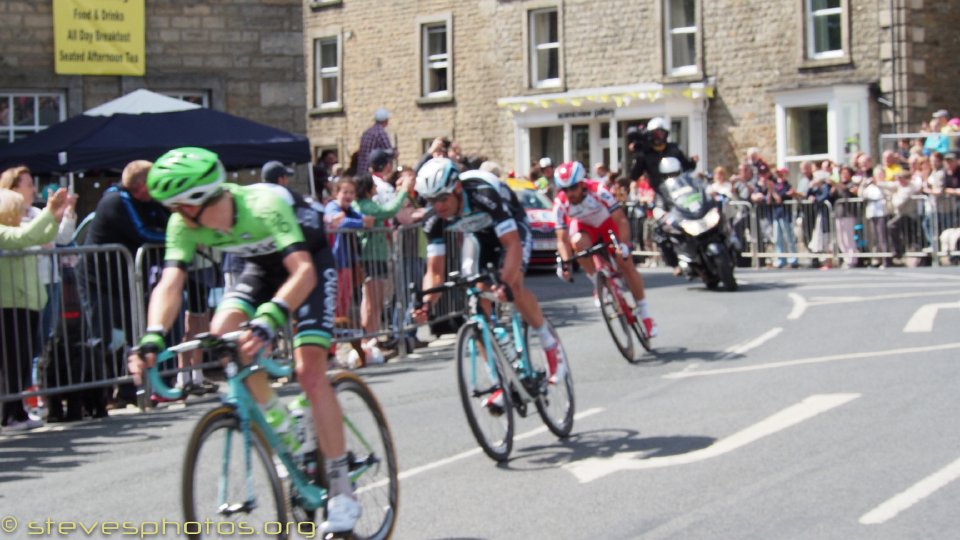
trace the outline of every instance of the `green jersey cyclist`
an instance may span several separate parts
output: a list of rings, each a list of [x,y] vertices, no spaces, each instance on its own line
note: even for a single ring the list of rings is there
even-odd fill
[[[504,187],[496,176],[484,171],[468,171],[461,174],[451,160],[444,158],[434,158],[423,165],[418,173],[415,185],[416,192],[433,208],[423,226],[428,240],[427,251],[427,267],[423,282],[423,289],[437,287],[444,279],[446,246],[445,231],[465,232],[462,251],[462,274],[470,276],[491,262],[499,267],[499,277],[502,284],[496,292],[504,302],[507,298],[507,289],[512,293],[514,305],[533,331],[537,332],[546,354],[551,382],[562,379],[566,365],[558,343],[545,319],[537,298],[524,284],[523,278],[532,247],[532,237],[524,210],[510,190]],[[437,300],[438,293],[424,296],[424,304],[416,314],[418,322],[425,322],[431,304]],[[487,397],[487,407],[496,408],[501,405],[500,390]]]
[[[180,312],[187,268],[200,245],[235,253],[245,261],[242,273],[218,305],[209,330],[216,336],[236,330],[248,320],[249,328],[239,340],[241,359],[246,362],[271,341],[278,329],[284,327],[292,313],[295,320],[294,355],[297,377],[312,406],[312,416],[332,496],[327,505],[327,520],[320,525],[326,534],[351,531],[362,512],[349,481],[341,412],[326,373],[334,314],[337,277],[334,261],[323,232],[322,205],[277,185],[259,184],[244,186],[224,182],[226,173],[216,154],[201,148],[188,147],[171,150],[159,158],[148,173],[147,186],[151,196],[174,212],[167,225],[165,267],[149,301],[146,331],[135,354],[127,360],[136,379],[164,348],[164,334],[173,326]],[[292,427],[288,411],[280,405],[264,372],[249,377],[248,388],[261,407],[269,423],[286,439]]]

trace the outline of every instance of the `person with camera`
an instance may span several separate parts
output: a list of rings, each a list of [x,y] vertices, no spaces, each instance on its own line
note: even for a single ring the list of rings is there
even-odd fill
[[[654,117],[647,124],[645,129],[627,130],[628,145],[634,161],[631,170],[630,178],[637,182],[643,174],[647,174],[650,185],[656,194],[656,205],[666,210],[667,202],[660,192],[660,188],[666,176],[660,171],[660,163],[663,158],[671,157],[678,160],[683,171],[690,171],[696,168],[697,156],[688,158],[676,142],[668,142],[669,130],[666,121],[661,117]],[[674,275],[679,276],[681,272],[678,263],[678,259],[673,247],[662,230],[662,226],[658,223],[654,232],[654,239],[660,249],[665,263],[673,268]]]

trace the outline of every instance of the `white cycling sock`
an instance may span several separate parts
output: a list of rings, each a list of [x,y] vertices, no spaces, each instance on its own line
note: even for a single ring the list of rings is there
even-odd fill
[[[326,459],[324,464],[331,497],[341,494],[352,495],[352,488],[349,476],[348,466],[349,464],[347,455],[344,454],[336,458],[330,459]]]
[[[637,310],[639,314],[641,319],[652,318],[650,312],[649,305],[645,297],[644,299],[637,301]]]
[[[190,381],[190,371],[184,372],[182,371],[177,373],[177,377],[176,386],[180,388],[184,388]]]
[[[542,347],[546,350],[551,350],[557,347],[557,341],[554,337],[547,324],[544,323],[541,327],[533,329],[538,333]]]
[[[585,271],[586,275],[593,285],[593,286],[596,290],[597,282],[597,276],[596,272],[592,273],[586,273]]]

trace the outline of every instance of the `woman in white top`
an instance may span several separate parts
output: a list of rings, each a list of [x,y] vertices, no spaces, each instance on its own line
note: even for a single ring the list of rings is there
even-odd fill
[[[878,165],[873,170],[873,176],[865,179],[859,190],[860,195],[865,204],[864,212],[868,228],[868,252],[888,252],[887,230],[886,223],[888,194],[882,187],[886,185],[885,178],[885,171],[883,165]],[[882,257],[880,266],[886,268],[889,262],[887,257]]]

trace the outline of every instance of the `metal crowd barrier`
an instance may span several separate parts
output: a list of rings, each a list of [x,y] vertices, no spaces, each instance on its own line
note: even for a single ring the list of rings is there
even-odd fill
[[[187,278],[182,296],[182,304],[179,316],[170,331],[171,344],[187,341],[199,334],[209,331],[212,314],[222,297],[228,276],[238,275],[242,268],[242,260],[231,269],[229,259],[225,263],[223,253],[204,248],[198,251],[186,270]],[[143,299],[144,310],[143,315],[144,324],[136,329],[134,343],[138,341],[146,321],[146,308],[151,292],[159,281],[164,265],[164,246],[159,244],[146,244],[137,250],[135,258],[136,274],[141,277],[137,282],[139,298]],[[167,376],[193,369],[219,369],[222,365],[219,360],[208,356],[200,351],[193,351],[179,358],[176,366],[165,366],[161,374]],[[292,362],[292,332],[289,324],[275,339],[270,354],[273,359],[283,362]]]
[[[900,217],[885,200],[880,217],[867,217],[869,202],[859,198],[840,199],[833,202],[787,201],[782,205],[758,205],[745,201],[725,201],[724,214],[732,230],[738,235],[743,245],[742,259],[750,259],[750,265],[757,269],[769,261],[797,259],[855,266],[863,259],[873,259],[875,264],[889,264],[893,258],[940,265],[945,259],[956,260],[960,257],[960,208],[956,204],[957,198],[944,196],[914,195]],[[648,218],[632,203],[627,205],[635,256],[660,257],[657,246],[644,245],[652,229],[652,218]]]
[[[392,228],[352,229],[336,229],[330,235],[339,275],[335,343],[354,343],[375,338],[384,338],[396,341],[398,353],[402,356],[409,352],[418,327],[410,317],[411,302],[409,284],[414,283],[419,289],[426,266],[426,238],[419,223]],[[444,294],[434,306],[430,324],[438,324],[455,319],[465,310],[465,300],[462,295]],[[449,233],[445,272],[459,269],[461,234]]]
[[[0,315],[0,325],[4,354],[0,362],[0,369],[3,373],[0,402],[45,395],[55,395],[128,383],[131,379],[126,373],[126,348],[142,326],[143,305],[134,285],[138,280],[130,252],[120,245],[106,245],[2,252],[5,267],[15,269],[10,282],[0,286],[0,305],[5,306]],[[28,274],[38,275],[39,259],[49,257],[51,272],[35,280],[28,278]],[[24,304],[23,298],[33,299]]]

